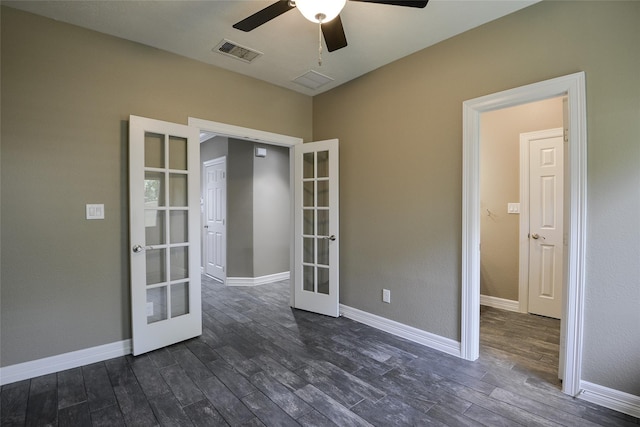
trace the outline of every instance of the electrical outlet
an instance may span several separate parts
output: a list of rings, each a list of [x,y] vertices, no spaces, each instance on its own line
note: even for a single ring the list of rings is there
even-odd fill
[[[146,309],[146,313],[147,317],[152,316],[153,316],[154,311],[154,307],[153,302],[147,302]]]
[[[382,298],[383,302],[388,303],[390,303],[390,290],[386,289],[383,289],[382,292]]]

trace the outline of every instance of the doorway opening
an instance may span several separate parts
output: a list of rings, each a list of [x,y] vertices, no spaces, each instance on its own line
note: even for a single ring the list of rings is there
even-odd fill
[[[189,117],[188,121],[188,125],[197,128],[203,136],[201,140],[209,139],[215,136],[219,136],[242,141],[251,141],[259,143],[266,146],[272,146],[283,147],[288,150],[289,164],[289,210],[290,218],[294,218],[294,180],[295,174],[294,165],[294,146],[304,143],[301,138],[278,134],[247,128],[201,119]],[[294,307],[295,267],[295,244],[293,222],[292,220],[289,229],[289,258],[290,286],[290,304]]]
[[[204,273],[229,286],[254,286],[289,279],[290,211],[290,193],[289,148],[216,135],[210,139],[208,134],[202,133],[200,148],[202,168],[203,263]]]
[[[566,276],[562,312],[560,350],[560,364],[563,371],[563,392],[574,396],[579,393],[580,387],[584,301],[584,282],[586,207],[586,113],[585,74],[581,72],[470,100],[463,102],[463,202],[462,250],[461,357],[471,361],[479,357],[480,281],[480,144],[480,126],[482,113],[565,95],[568,103],[567,137],[568,157],[567,186],[568,215],[565,223],[567,239]]]
[[[563,122],[563,96],[482,113],[480,127],[480,226],[481,230],[480,273],[480,354],[488,357],[509,360],[522,366],[550,384],[559,387],[559,351],[563,272],[563,185],[564,177]]]

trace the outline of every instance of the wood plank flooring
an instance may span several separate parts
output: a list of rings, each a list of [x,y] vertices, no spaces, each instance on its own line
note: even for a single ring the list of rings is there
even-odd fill
[[[144,355],[122,357],[3,386],[1,390],[1,425],[11,426],[313,426],[637,426],[639,420],[562,394],[556,377],[559,321],[487,308],[481,310],[481,358],[475,362],[465,361],[396,337],[344,318],[335,319],[289,308],[289,287],[287,281],[251,288],[227,288],[203,276],[203,333],[201,337]]]

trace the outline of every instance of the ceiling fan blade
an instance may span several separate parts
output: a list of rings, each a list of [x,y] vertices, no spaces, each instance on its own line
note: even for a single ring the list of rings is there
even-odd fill
[[[280,0],[233,25],[233,28],[248,32],[277,17],[293,8],[288,0]]]
[[[340,16],[338,16],[329,22],[321,24],[322,31],[328,51],[332,52],[347,46],[347,42]]]
[[[374,3],[390,5],[399,6],[419,8],[423,8],[427,6],[428,0],[423,1],[401,0],[350,0],[352,1],[356,1]]]

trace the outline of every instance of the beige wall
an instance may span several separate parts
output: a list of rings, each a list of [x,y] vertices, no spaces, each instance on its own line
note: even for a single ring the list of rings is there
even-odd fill
[[[507,214],[507,203],[520,201],[519,183],[520,143],[519,138],[521,133],[563,127],[562,97],[551,99],[495,111],[488,112],[481,114],[480,133],[480,177],[481,249],[480,294],[504,299],[518,301],[519,271],[519,214]]]
[[[460,337],[462,166],[462,101],[578,71],[586,71],[588,123],[588,200],[586,293],[583,379],[640,396],[640,365],[637,358],[640,353],[640,225],[640,143],[640,2],[542,2],[405,58],[314,98],[314,139],[340,138],[341,144],[341,303],[459,341]],[[381,302],[381,288],[391,289],[392,304]]]
[[[132,114],[186,124],[189,116],[309,139],[312,131],[312,99],[306,96],[214,67],[148,47],[3,7],[1,19],[1,102],[2,176],[1,365],[5,366],[130,338],[127,175],[128,117]],[[86,221],[84,217],[86,203],[105,203],[106,218],[101,221]]]

